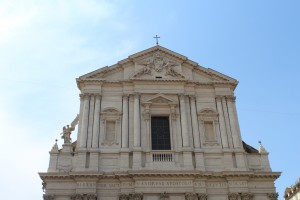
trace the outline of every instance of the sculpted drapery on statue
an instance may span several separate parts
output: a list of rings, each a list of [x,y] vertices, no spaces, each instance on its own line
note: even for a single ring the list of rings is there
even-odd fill
[[[63,127],[63,132],[60,134],[62,135],[61,138],[64,139],[64,143],[71,143],[72,139],[71,140],[71,135],[72,131],[74,131],[77,124],[78,124],[79,116],[78,114],[75,119],[71,122],[71,127],[68,125]]]

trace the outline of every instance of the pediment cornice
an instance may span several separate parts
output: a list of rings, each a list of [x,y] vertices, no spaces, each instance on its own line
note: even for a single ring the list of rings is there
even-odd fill
[[[185,67],[192,69],[193,73],[199,73],[199,75],[206,77],[206,82],[195,82],[196,85],[203,85],[207,84],[220,87],[226,87],[231,86],[234,90],[238,83],[235,79],[218,72],[209,68],[205,68],[201,66],[197,63],[190,60],[186,57],[161,46],[158,45],[142,51],[132,55],[125,59],[118,62],[118,63],[111,66],[107,66],[94,71],[79,77],[77,80],[78,87],[81,88],[80,86],[86,82],[89,84],[110,83],[112,82],[105,78],[121,71],[130,66],[137,65],[141,68],[136,71],[129,77],[130,81],[163,81],[172,82],[177,81],[181,82],[185,81],[189,82],[193,80],[184,73],[183,74],[180,68]],[[120,83],[126,80],[118,80]],[[113,82],[116,83],[115,79]]]

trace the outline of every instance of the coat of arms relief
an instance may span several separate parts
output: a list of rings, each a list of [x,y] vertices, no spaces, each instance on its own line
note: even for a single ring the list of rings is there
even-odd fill
[[[151,57],[138,62],[139,65],[144,66],[141,70],[134,74],[133,78],[137,78],[143,76],[160,76],[161,78],[166,77],[181,78],[185,78],[185,76],[178,72],[174,69],[175,67],[180,65],[180,64],[173,61],[164,56],[161,52],[157,51]]]

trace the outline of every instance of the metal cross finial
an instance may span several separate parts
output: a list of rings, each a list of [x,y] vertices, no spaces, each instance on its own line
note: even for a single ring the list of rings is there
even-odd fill
[[[261,145],[263,143],[260,141],[257,142]]]
[[[161,38],[157,35],[154,37],[152,37],[156,39],[156,45],[158,45],[158,38]]]

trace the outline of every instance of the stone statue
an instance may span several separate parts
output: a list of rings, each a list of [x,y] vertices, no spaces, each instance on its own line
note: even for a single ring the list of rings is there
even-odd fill
[[[66,144],[67,143],[71,143],[72,139],[71,140],[71,135],[72,131],[74,131],[79,119],[79,115],[78,114],[71,124],[71,128],[69,125],[64,126],[63,128],[63,132],[60,134],[62,135],[61,138],[64,139],[64,143]]]
[[[70,138],[71,133],[74,129],[75,128],[69,127],[69,125],[63,127],[63,132],[60,134],[62,135],[61,138],[64,139],[64,143],[71,143],[71,136]]]

